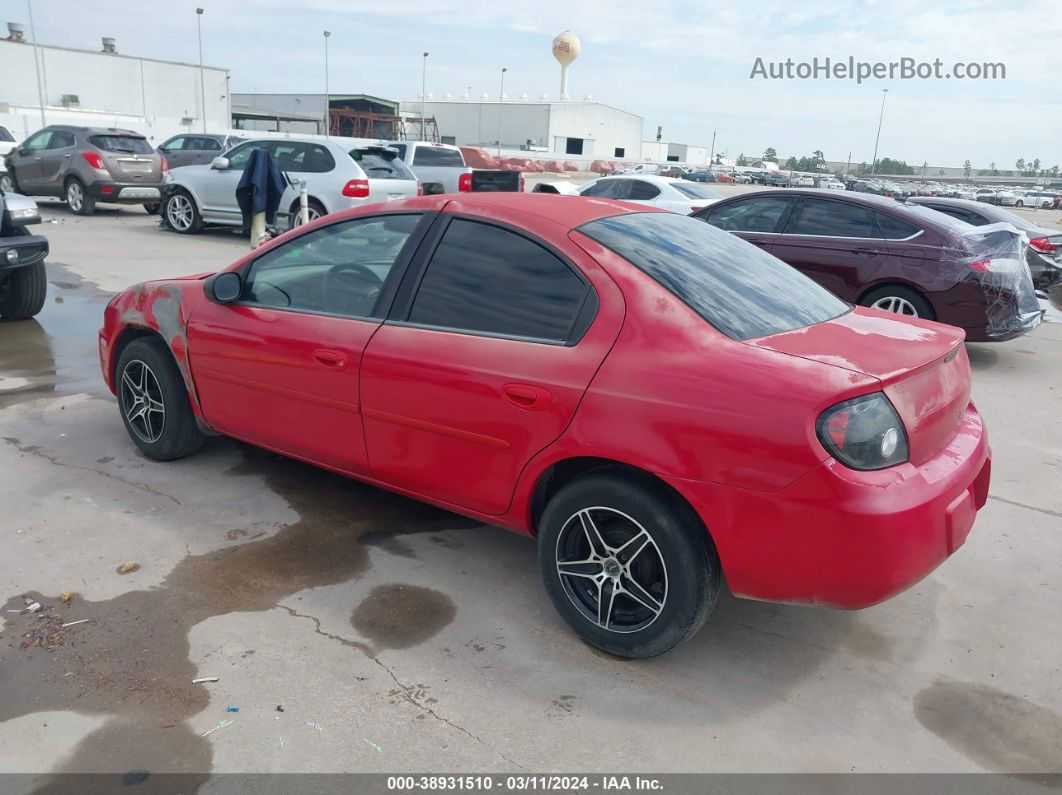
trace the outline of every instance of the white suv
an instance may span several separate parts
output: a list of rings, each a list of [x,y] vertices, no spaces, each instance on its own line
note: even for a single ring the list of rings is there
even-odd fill
[[[419,194],[418,181],[393,148],[377,142],[346,138],[308,137],[302,138],[273,138],[246,141],[234,147],[208,165],[186,166],[167,172],[163,214],[166,225],[180,233],[197,233],[207,224],[241,226],[243,221],[236,197],[236,190],[253,151],[262,148],[271,153],[291,183],[282,196],[277,215],[277,227],[283,229],[299,225],[299,181],[306,180],[309,197],[309,219],[365,204],[412,197]]]

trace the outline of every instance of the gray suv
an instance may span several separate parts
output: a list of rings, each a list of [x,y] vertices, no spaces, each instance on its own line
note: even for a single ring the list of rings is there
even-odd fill
[[[97,201],[128,204],[156,204],[160,201],[163,178],[161,157],[141,133],[115,128],[93,128],[64,125],[51,125],[29,137],[6,156],[7,170],[17,191],[26,195],[63,197],[72,211],[80,215],[92,215]]]
[[[180,134],[171,137],[158,147],[157,151],[166,158],[169,169],[192,165],[206,165],[211,163],[214,158],[243,141],[240,136],[225,134]]]

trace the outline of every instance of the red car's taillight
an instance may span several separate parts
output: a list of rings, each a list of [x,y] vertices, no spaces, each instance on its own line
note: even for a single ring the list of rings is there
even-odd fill
[[[93,169],[104,170],[105,167],[101,158],[97,153],[91,152],[82,152],[81,155]]]
[[[909,447],[905,428],[892,405],[882,392],[840,402],[823,412],[816,425],[817,436],[826,450],[844,465],[856,470],[878,470],[905,462],[909,457]]]
[[[1058,247],[1050,242],[1049,238],[1038,238],[1030,240],[1030,244],[1033,248],[1042,253],[1052,255],[1056,255],[1058,252]]]
[[[160,159],[161,171],[164,174],[169,171],[169,166],[167,158],[163,155],[160,155]]]
[[[351,198],[369,198],[369,183],[367,179],[356,179],[348,181],[342,190],[342,195]]]
[[[458,189],[461,192],[470,192],[472,189],[472,177],[471,173],[464,173],[459,176]]]

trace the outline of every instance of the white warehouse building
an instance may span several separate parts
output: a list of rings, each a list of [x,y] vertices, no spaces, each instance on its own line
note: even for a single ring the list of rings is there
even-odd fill
[[[435,119],[440,138],[445,142],[463,145],[527,150],[588,158],[614,158],[641,159],[643,117],[607,105],[591,101],[467,100],[441,100],[429,98],[423,105],[424,116]],[[401,101],[400,110],[405,117],[420,117],[422,109],[421,100]]]
[[[10,35],[0,41],[0,123],[21,140],[41,128],[41,105],[38,92],[38,73],[40,78],[40,91],[44,96],[45,123],[127,128],[143,133],[155,146],[175,133],[202,131],[204,107],[199,65],[125,55],[116,51],[113,40],[105,38],[103,49],[94,51],[29,43],[22,35],[20,25],[8,24]],[[227,68],[204,67],[201,80],[205,90],[205,116],[208,132],[222,132],[232,128]]]

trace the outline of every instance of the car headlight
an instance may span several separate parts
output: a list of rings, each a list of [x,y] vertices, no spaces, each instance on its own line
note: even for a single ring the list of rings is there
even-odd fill
[[[849,468],[860,470],[878,470],[905,462],[909,457],[908,439],[904,425],[886,396],[881,392],[840,402],[824,411],[817,421],[816,429],[819,440],[828,452]]]
[[[39,209],[35,208],[26,208],[22,209],[11,209],[7,211],[13,224],[18,224],[35,223],[40,221]]]

